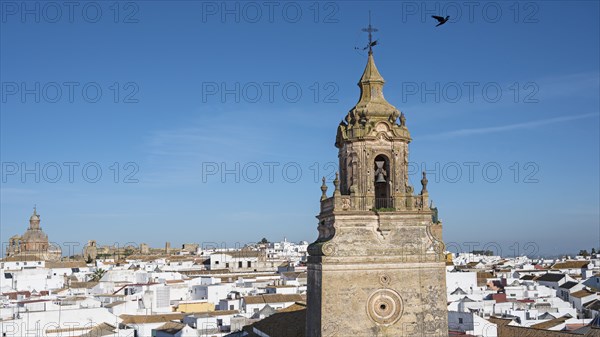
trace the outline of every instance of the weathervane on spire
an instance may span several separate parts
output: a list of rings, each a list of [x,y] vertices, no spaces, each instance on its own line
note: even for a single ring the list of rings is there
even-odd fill
[[[371,11],[369,11],[369,24],[367,28],[363,28],[362,31],[368,33],[368,45],[365,47],[361,49],[363,50],[369,50],[369,54],[372,54],[372,47],[376,45],[377,45],[378,41],[377,40],[373,41],[372,37],[372,33],[379,31],[378,30],[378,29],[373,27],[371,23]],[[361,48],[356,47],[355,49],[359,49]]]

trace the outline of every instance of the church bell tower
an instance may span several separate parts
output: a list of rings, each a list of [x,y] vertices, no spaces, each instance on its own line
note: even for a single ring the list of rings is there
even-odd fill
[[[370,38],[367,64],[358,84],[360,88],[360,99],[338,126],[335,145],[339,150],[339,173],[333,182],[334,187],[333,196],[328,196],[324,177],[318,223],[318,239],[309,246],[307,313],[306,337],[355,336],[362,337],[448,337],[444,244],[442,240],[442,224],[437,218],[437,209],[430,208],[426,176],[423,172],[420,193],[415,193],[408,180],[408,145],[411,140],[404,114],[385,100],[383,93],[384,80],[375,64],[372,48],[375,44]],[[368,33],[374,31],[369,24]]]

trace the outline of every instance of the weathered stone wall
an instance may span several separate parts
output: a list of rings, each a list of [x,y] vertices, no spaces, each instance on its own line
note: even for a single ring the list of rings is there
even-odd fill
[[[379,214],[375,212],[329,212],[320,216],[325,225],[333,227],[334,236],[320,245],[321,256],[310,256],[308,265],[309,285],[307,320],[307,336],[314,337],[344,336],[369,337],[373,336],[384,337],[443,337],[448,336],[444,246],[440,240],[441,224],[432,224],[430,212],[385,212]]]

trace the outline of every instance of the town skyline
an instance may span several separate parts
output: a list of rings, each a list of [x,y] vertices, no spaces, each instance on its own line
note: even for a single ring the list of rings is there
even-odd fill
[[[143,2],[134,16],[129,7],[120,9],[138,22],[117,22],[108,16],[94,25],[76,16],[78,30],[68,30],[70,22],[22,22],[9,15],[3,23],[1,144],[2,162],[1,215],[2,241],[24,230],[33,204],[38,204],[44,230],[55,240],[84,243],[92,239],[105,243],[114,241],[114,235],[160,247],[166,240],[174,244],[190,241],[242,242],[248,237],[287,238],[291,241],[314,241],[321,175],[325,175],[330,188],[337,165],[334,143],[335,126],[356,101],[358,79],[367,54],[353,49],[366,43],[357,22],[365,22],[365,13],[371,8],[381,44],[374,51],[386,82],[386,98],[405,113],[412,137],[410,162],[415,164],[409,179],[417,186],[421,169],[428,171],[432,195],[444,224],[444,241],[461,243],[501,243],[506,251],[515,242],[520,252],[535,242],[541,254],[565,254],[597,246],[600,241],[598,130],[598,42],[595,19],[581,20],[597,10],[597,2],[578,7],[555,3],[537,3],[537,10],[501,5],[504,14],[497,19],[480,11],[471,20],[467,15],[434,30],[424,10],[394,3],[387,11],[379,4],[339,4],[333,7],[303,8],[305,15],[295,24],[279,13],[272,22],[265,16],[255,23],[241,13],[239,21],[200,4],[188,4],[190,11],[177,13]],[[92,39],[108,50],[117,45],[126,57],[122,64],[104,64],[110,52],[93,53]],[[81,94],[70,101],[69,89],[84,87],[103,91],[99,102]],[[153,32],[163,48],[159,49],[137,29]],[[83,42],[91,49],[68,47],[73,39]],[[22,94],[22,84],[26,90],[39,86],[39,94]],[[146,71],[153,63],[163,66],[152,74]],[[59,87],[63,94],[56,103],[52,94]],[[480,35],[487,36],[478,48],[472,48]],[[497,42],[511,39],[510,51]],[[157,20],[167,20],[171,25],[156,27]],[[556,233],[568,228],[569,240]],[[300,88],[303,94],[297,100],[292,91]],[[180,32],[181,25],[189,25],[191,32]],[[25,56],[9,52],[21,48]],[[42,51],[46,56],[43,62],[36,57]],[[73,58],[65,58],[65,50],[71,51]],[[502,97],[492,94],[500,87]],[[564,48],[555,49],[558,40]]]
[[[135,241],[129,240],[119,241],[99,242],[92,238],[82,241],[61,242],[49,239],[51,245],[58,248],[62,257],[71,258],[81,257],[92,241],[100,246],[121,249],[140,249],[143,245],[158,250],[163,249],[167,245],[175,250],[186,245],[197,245],[201,249],[234,250],[243,249],[261,243],[275,243],[279,242],[306,243],[312,241],[308,239],[293,240],[287,237],[275,238],[262,235],[261,239],[242,241],[207,240],[198,242],[192,240],[177,242],[167,240],[154,246],[146,241]],[[596,251],[600,252],[600,246],[583,247],[577,248],[573,251],[567,251],[558,254],[544,253],[536,242],[510,242],[502,243],[494,241],[483,242],[463,242],[445,241],[447,252],[455,254],[465,254],[473,253],[515,258],[525,256],[533,259],[538,258],[563,258],[580,256],[583,251],[593,255]],[[0,257],[6,257],[8,242],[3,242]],[[37,214],[37,207],[34,205],[34,214]],[[47,251],[41,248],[38,253]]]

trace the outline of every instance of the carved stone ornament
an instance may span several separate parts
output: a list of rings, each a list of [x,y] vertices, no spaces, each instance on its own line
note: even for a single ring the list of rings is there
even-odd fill
[[[385,286],[389,286],[391,282],[391,277],[389,275],[385,274],[381,274],[380,277],[379,282],[380,280],[381,285]]]
[[[351,205],[351,203],[350,198],[342,198],[342,208],[343,210],[347,210],[350,209]]]
[[[323,244],[322,250],[323,254],[327,256],[332,256],[336,254],[337,252],[337,245],[334,243],[330,242]]]
[[[403,301],[399,294],[393,290],[389,289],[379,289],[372,293],[367,300],[367,312],[370,319],[378,325],[392,325],[400,319],[403,313]]]

